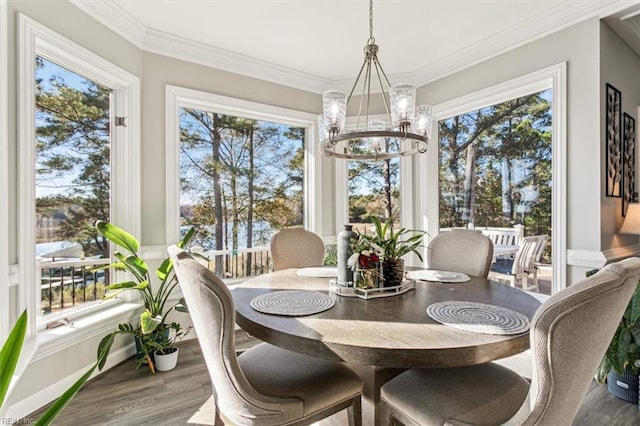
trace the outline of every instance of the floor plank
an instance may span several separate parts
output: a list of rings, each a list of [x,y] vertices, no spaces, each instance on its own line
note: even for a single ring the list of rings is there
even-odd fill
[[[203,405],[211,395],[211,384],[197,340],[193,339],[180,344],[180,351],[178,367],[171,371],[151,375],[145,367],[135,369],[135,360],[131,359],[118,365],[90,382],[84,387],[59,416],[54,424],[63,426],[92,425],[119,426],[128,425],[200,425],[209,423],[191,423],[187,422]],[[625,402],[608,393],[605,386],[594,383],[587,394],[573,424],[577,426],[630,425],[640,425],[640,413],[637,405]],[[338,426],[347,424],[346,413],[339,413],[334,417],[321,422],[319,426]],[[44,410],[40,410],[27,417],[34,420]],[[243,345],[250,346],[246,340]]]

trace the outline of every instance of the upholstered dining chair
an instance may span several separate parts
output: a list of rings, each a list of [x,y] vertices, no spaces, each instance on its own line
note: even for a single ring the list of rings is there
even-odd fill
[[[265,343],[252,347],[239,356],[235,354],[234,345],[235,308],[230,290],[216,275],[177,246],[170,246],[169,252],[192,319],[211,379],[216,409],[216,424],[222,420],[225,424],[244,425],[307,425],[347,408],[351,424],[361,425],[361,395],[362,383],[358,375],[345,364],[296,353]]]
[[[428,265],[431,269],[452,271],[466,274],[474,276],[486,278],[489,272],[491,266],[493,254],[493,244],[491,240],[480,231],[475,230],[457,229],[452,230],[442,233],[433,238],[428,247],[427,257],[428,261]]]
[[[519,285],[526,290],[534,289],[539,292],[537,276],[535,270],[535,261],[541,245],[546,244],[546,235],[532,236],[524,237],[513,259],[499,260],[490,266],[490,270],[488,275],[489,279],[506,282],[513,287]],[[533,285],[529,286],[529,273],[534,273]]]
[[[273,262],[274,271],[291,268],[323,265],[324,257],[324,244],[321,238],[316,234],[301,227],[283,228],[275,234],[274,234],[270,242],[270,246]]]
[[[396,418],[406,425],[493,425],[502,424],[525,425],[570,425],[576,414],[592,380],[594,372],[601,361],[640,278],[640,258],[630,258],[607,266],[598,273],[551,296],[536,312],[531,322],[530,334],[533,374],[531,384],[511,370],[493,363],[462,367],[438,369],[410,369],[385,384],[381,389],[382,409],[390,414],[385,419],[394,422]]]

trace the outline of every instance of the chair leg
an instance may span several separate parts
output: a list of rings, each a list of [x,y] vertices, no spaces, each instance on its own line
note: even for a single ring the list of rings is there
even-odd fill
[[[348,422],[349,426],[362,426],[362,418],[361,397],[359,396],[353,399],[352,405],[347,408]]]

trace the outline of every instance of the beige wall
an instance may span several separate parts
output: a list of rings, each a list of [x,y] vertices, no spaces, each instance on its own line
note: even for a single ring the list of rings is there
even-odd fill
[[[605,188],[606,171],[604,167],[606,159],[606,128],[604,122],[606,103],[606,83],[610,83],[620,91],[622,96],[622,112],[630,115],[636,119],[636,128],[638,128],[638,106],[640,106],[640,59],[618,36],[607,24],[601,22],[600,55],[600,134],[601,144],[600,148],[601,168],[601,215],[602,219],[600,232],[601,240],[601,249],[604,250],[638,244],[638,236],[615,234],[622,224],[622,205],[621,198],[606,197],[604,188]]]

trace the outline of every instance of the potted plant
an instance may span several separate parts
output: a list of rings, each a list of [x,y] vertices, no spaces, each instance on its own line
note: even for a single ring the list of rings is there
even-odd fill
[[[382,259],[382,268],[384,283],[384,287],[396,286],[401,285],[404,277],[404,260],[401,258],[408,253],[415,253],[422,262],[422,257],[418,249],[421,247],[422,240],[426,232],[401,228],[396,231],[392,228],[395,215],[391,215],[385,223],[375,216],[370,216],[374,226],[374,230],[373,234],[360,234],[359,238],[363,238],[369,242],[375,250],[379,252]]]
[[[638,403],[638,386],[640,367],[640,283],[634,293],[628,305],[602,361],[596,373],[596,380],[602,384],[606,378],[608,390],[613,394],[629,402]]]
[[[170,258],[166,258],[156,270],[156,276],[161,282],[155,291],[152,285],[148,265],[137,253],[139,249],[139,241],[126,231],[110,223],[103,221],[97,221],[94,225],[101,235],[124,251],[114,251],[114,257],[118,260],[95,270],[112,269],[130,272],[134,279],[108,285],[105,290],[117,290],[113,293],[109,293],[105,298],[112,298],[124,291],[130,290],[139,292],[143,302],[144,310],[141,314],[139,324],[134,325],[127,323],[118,325],[118,330],[111,334],[130,334],[134,336],[138,355],[138,367],[143,364],[148,364],[150,371],[155,372],[153,353],[157,347],[156,343],[167,338],[173,323],[167,324],[167,316],[174,310],[181,312],[188,312],[183,299],[168,305],[170,295],[178,284],[177,278],[173,272],[173,264]],[[191,228],[177,245],[182,248],[188,244],[195,233],[195,229]],[[101,349],[109,340],[107,335],[100,344]],[[110,348],[110,344],[105,348],[108,354]]]
[[[158,340],[153,340],[148,343],[150,346],[154,348],[154,355],[155,367],[157,371],[168,371],[172,369],[176,366],[179,352],[179,347],[175,344],[183,339],[190,331],[192,327],[182,328],[180,324],[176,322],[173,322],[167,326],[170,331],[170,335],[164,335]]]

